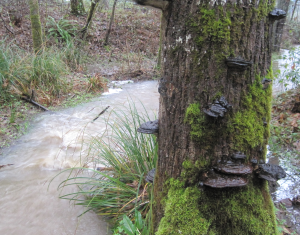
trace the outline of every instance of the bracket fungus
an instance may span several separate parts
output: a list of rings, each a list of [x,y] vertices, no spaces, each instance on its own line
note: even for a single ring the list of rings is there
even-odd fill
[[[272,81],[271,79],[263,78],[262,82],[263,88],[264,90],[268,88]]]
[[[229,104],[225,98],[223,96],[216,100],[215,100],[213,104],[212,103],[208,109],[204,109],[203,112],[207,114],[207,115],[215,118],[220,117],[224,117],[225,113],[233,106]]]
[[[153,168],[153,169],[149,171],[145,179],[147,182],[152,183],[154,182],[155,172],[156,172],[156,168]]]
[[[245,178],[238,176],[225,175],[221,174],[213,173],[214,174],[209,174],[207,179],[202,183],[205,185],[214,188],[219,188],[238,187],[242,187],[247,185],[248,184],[248,180]]]
[[[221,173],[237,175],[242,175],[251,174],[253,170],[251,166],[235,162],[228,161],[224,163],[222,163],[214,167],[214,169]]]
[[[286,12],[283,10],[276,8],[270,12],[269,15],[270,19],[274,20],[278,20],[282,19],[286,17]]]
[[[237,160],[245,160],[247,158],[246,155],[240,152],[236,152],[238,153],[234,153],[232,156],[232,159]]]
[[[257,173],[259,178],[266,179],[266,180],[274,182],[278,180],[286,177],[286,173],[283,168],[277,165],[269,164],[259,164],[259,166],[255,173]]]
[[[145,123],[141,124],[141,125],[137,130],[138,132],[146,134],[158,134],[159,130],[158,119],[154,121],[149,121]]]
[[[247,70],[246,69],[253,64],[252,63],[251,61],[247,61],[242,58],[238,57],[234,58],[232,57],[230,57],[226,59],[226,63],[229,68],[241,71]]]

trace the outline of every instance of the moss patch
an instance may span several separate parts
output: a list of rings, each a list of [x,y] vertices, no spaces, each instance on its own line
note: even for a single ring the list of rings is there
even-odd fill
[[[169,189],[167,197],[165,201],[165,214],[161,221],[156,235],[181,234],[187,235],[194,234],[206,234],[211,235],[215,234],[222,235],[238,235],[242,234],[257,235],[274,235],[278,234],[276,226],[273,204],[268,192],[267,183],[261,180],[250,186],[243,188],[234,188],[218,190],[219,189],[206,188],[202,190],[195,186],[184,188],[184,183],[179,180],[170,179],[166,185]]]
[[[169,189],[165,207],[165,215],[162,219],[160,223],[159,228],[156,235],[166,235],[170,234],[193,235],[209,234],[208,231],[210,224],[210,222],[203,218],[199,211],[198,206],[198,200],[200,197],[200,191],[196,188],[189,187],[187,188],[183,188],[183,183],[177,180],[170,179],[169,184]]]
[[[201,139],[204,133],[205,125],[204,127],[205,118],[204,114],[200,112],[200,104],[198,103],[192,103],[194,104],[190,104],[186,111],[185,119],[185,123],[186,123],[190,124],[191,128],[191,130],[190,134],[192,139],[197,141],[197,140]]]
[[[261,83],[262,79],[260,76],[256,76],[254,84],[249,87],[249,91],[243,96],[242,101],[242,110],[235,113],[234,117],[229,121],[228,128],[229,133],[233,136],[234,149],[241,151],[245,151],[250,148],[254,148],[260,145],[264,145],[269,136],[269,124],[265,125],[264,126],[264,122],[269,123],[270,119],[271,111],[271,96],[272,90],[271,86],[264,90]]]

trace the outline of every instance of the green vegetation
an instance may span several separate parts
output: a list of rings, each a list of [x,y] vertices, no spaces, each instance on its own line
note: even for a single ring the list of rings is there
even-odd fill
[[[242,101],[242,110],[234,114],[233,118],[229,121],[228,130],[234,137],[233,141],[234,145],[234,149],[241,151],[246,151],[252,148],[259,146],[263,146],[266,144],[265,140],[267,140],[269,136],[269,124],[265,125],[264,126],[264,122],[269,123],[271,116],[271,100],[272,88],[270,85],[267,89],[263,89],[261,82],[262,78],[257,75],[254,84],[249,87],[249,91],[243,96]],[[270,75],[266,78],[272,78]]]
[[[107,136],[103,135],[93,139],[90,148],[90,154],[93,158],[87,158],[87,162],[103,166],[97,170],[93,170],[86,168],[74,168],[66,171],[76,172],[74,177],[67,178],[59,187],[64,187],[70,185],[78,185],[79,191],[75,193],[62,196],[63,199],[75,200],[76,204],[86,206],[88,210],[92,210],[111,219],[116,228],[115,232],[126,231],[125,227],[133,228],[135,224],[138,229],[148,231],[148,226],[151,220],[152,185],[145,182],[144,178],[148,172],[156,166],[157,156],[157,144],[155,136],[137,133],[137,128],[143,123],[149,120],[148,114],[142,115],[138,113],[136,108],[133,104],[128,110],[114,111],[110,114],[116,117],[113,123],[110,119],[104,120],[111,130]],[[92,172],[91,176],[87,173],[77,176],[77,169]],[[130,217],[135,215],[137,216],[134,224],[130,224],[126,216]],[[140,213],[145,220],[141,226],[141,222]]]
[[[245,231],[252,231],[248,234],[263,235],[274,235],[278,234],[277,228],[273,226],[275,224],[275,220],[273,204],[268,193],[267,183],[256,182],[258,187],[254,187],[254,185],[250,185],[245,188],[235,189],[231,188],[227,190],[222,190],[207,188],[203,190],[196,185],[187,187],[184,187],[185,184],[179,180],[170,179],[165,185],[168,189],[168,196],[162,201],[165,208],[165,214],[161,221],[157,234],[172,235],[178,234],[186,235],[199,234],[212,235],[216,234],[233,235],[239,235],[245,233]]]

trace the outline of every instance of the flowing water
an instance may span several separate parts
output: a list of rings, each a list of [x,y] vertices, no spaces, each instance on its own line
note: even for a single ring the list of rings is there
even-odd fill
[[[109,116],[109,110],[121,108],[128,106],[130,102],[134,102],[139,110],[143,110],[143,104],[148,112],[157,114],[158,108],[157,81],[149,81],[140,83],[124,85],[122,89],[113,89],[93,101],[78,107],[55,112],[46,112],[40,115],[32,121],[32,127],[29,132],[17,141],[14,146],[4,150],[4,154],[0,158],[0,165],[13,164],[0,169],[0,235],[67,235],[71,234],[84,235],[101,235],[108,234],[108,227],[104,220],[91,211],[78,218],[85,208],[79,206],[75,206],[66,200],[58,199],[59,195],[76,191],[76,187],[69,187],[62,192],[57,191],[57,187],[68,175],[60,174],[49,184],[52,179],[62,170],[74,166],[79,166],[87,150],[83,142],[94,136],[103,133],[107,128],[104,121],[100,118],[93,122],[92,121],[98,114],[108,106],[111,106],[104,115]]]

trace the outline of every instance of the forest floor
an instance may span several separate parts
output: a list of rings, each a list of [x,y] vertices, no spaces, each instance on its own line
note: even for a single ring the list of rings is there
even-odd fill
[[[282,165],[288,173],[287,177],[284,179],[286,186],[284,188],[290,192],[284,194],[290,196],[284,198],[279,201],[275,202],[278,223],[282,230],[282,234],[299,234],[300,230],[299,225],[299,215],[300,197],[299,193],[300,157],[300,85],[297,88],[286,91],[274,97],[272,106],[271,133],[269,141],[269,147],[270,153],[268,156],[269,160],[274,159]],[[273,191],[277,190],[278,185],[276,185]]]
[[[76,16],[70,14],[70,5],[58,3],[54,1],[47,1],[47,3],[41,2],[40,7],[40,16],[44,34],[45,46],[60,48],[64,46],[61,37],[49,37],[51,30],[56,32],[63,27],[67,30],[71,28],[76,29],[77,34],[74,40],[81,57],[81,62],[71,67],[65,77],[67,83],[71,83],[71,89],[56,96],[52,96],[48,90],[42,88],[36,89],[38,93],[36,99],[38,103],[50,109],[73,106],[80,103],[85,102],[107,90],[107,85],[110,81],[119,80],[132,80],[136,81],[154,79],[159,78],[159,70],[156,68],[160,29],[160,12],[156,10],[142,7],[128,3],[117,4],[114,21],[110,35],[108,44],[104,46],[104,41],[109,25],[111,13],[111,8],[98,8],[84,41],[80,39],[80,31],[86,23],[87,14]],[[14,95],[8,102],[0,102],[0,155],[2,148],[9,146],[15,139],[26,132],[32,116],[42,111],[38,108]],[[31,25],[29,15],[28,5],[13,5],[11,6],[2,6],[0,29],[0,40],[8,45],[14,45],[26,52],[31,53],[32,49]],[[15,26],[14,15],[10,12],[16,12],[23,17],[21,22]]]

